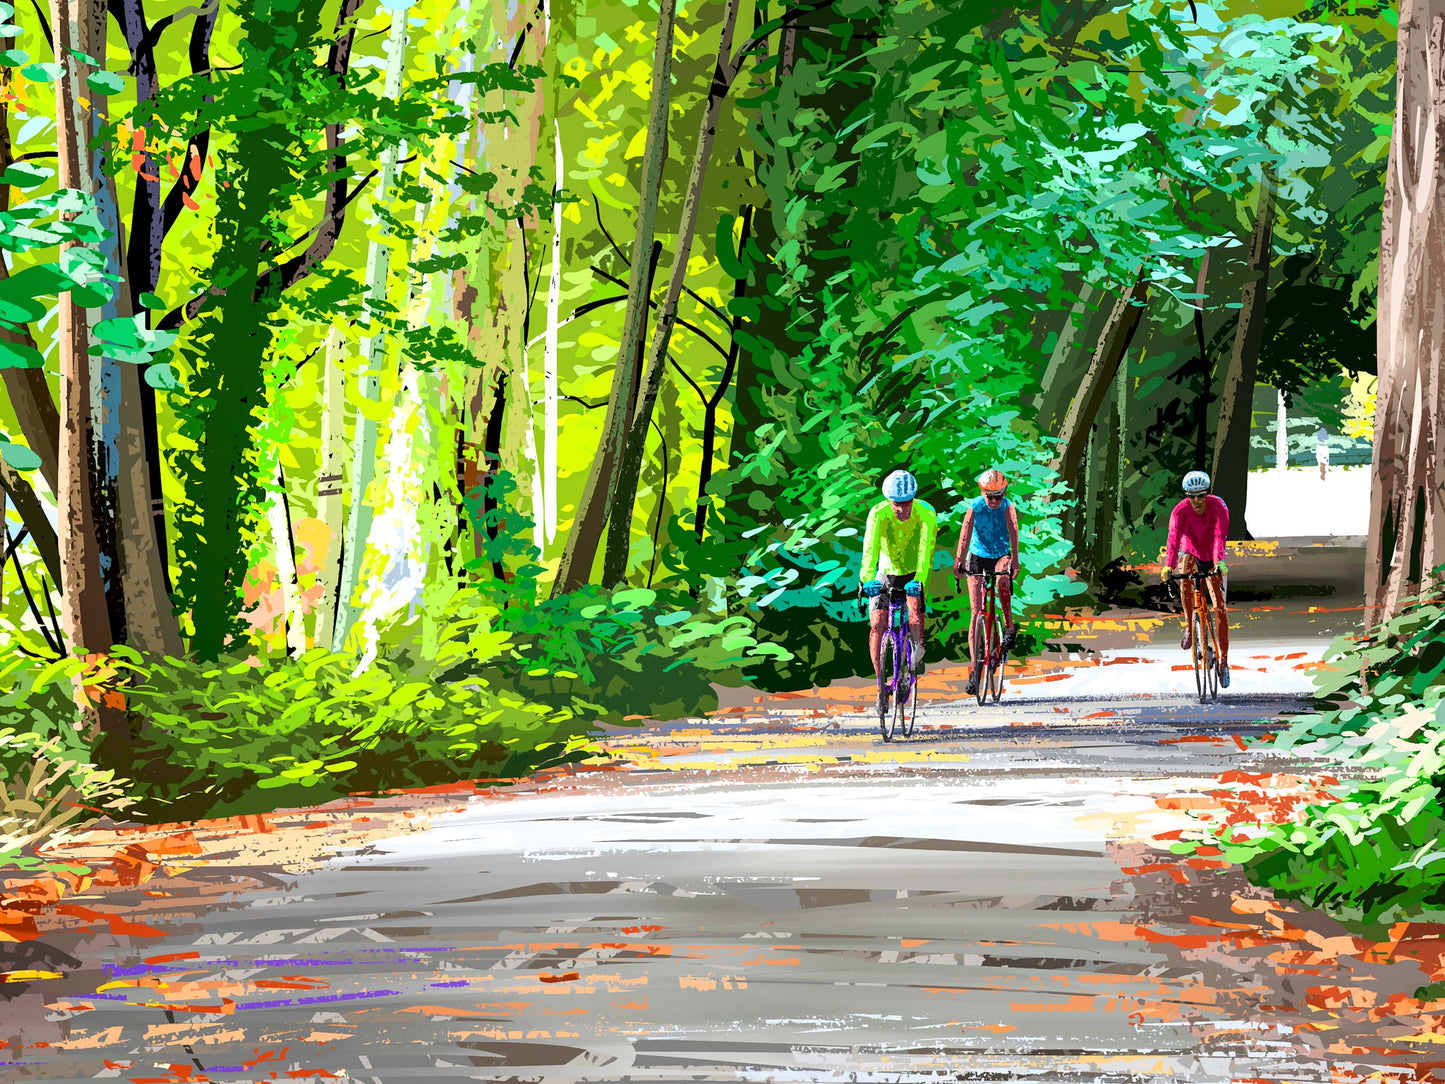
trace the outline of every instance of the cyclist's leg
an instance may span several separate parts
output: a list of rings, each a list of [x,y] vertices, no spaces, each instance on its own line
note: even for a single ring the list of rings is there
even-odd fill
[[[1209,591],[1210,602],[1214,608],[1221,669],[1227,667],[1229,654],[1229,627],[1222,576],[1216,574],[1206,581]]]
[[[870,624],[869,641],[870,653],[876,676],[880,675],[882,642],[886,633],[887,619],[886,604],[884,600],[886,596],[881,595],[870,604]]]
[[[986,615],[985,602],[984,577],[973,572],[973,560],[970,556],[967,579],[971,611],[970,632],[969,639],[970,661],[969,693],[975,692],[983,626]]]
[[[921,673],[923,664],[924,644],[924,601],[922,597],[908,597],[907,602],[909,627],[913,651],[914,673]]]
[[[1184,634],[1180,644],[1183,649],[1189,650],[1192,636],[1191,631],[1195,603],[1194,594],[1194,581],[1187,579],[1181,579],[1178,584],[1182,603]],[[1180,554],[1175,570],[1181,576],[1191,574],[1197,570],[1197,561],[1192,554],[1185,552]]]
[[[1012,589],[1012,577],[1010,573],[1011,558],[1006,556],[997,560],[995,567],[998,611],[1004,625],[1003,642],[1006,649],[1013,645],[1015,634],[1014,621],[1011,607]]]

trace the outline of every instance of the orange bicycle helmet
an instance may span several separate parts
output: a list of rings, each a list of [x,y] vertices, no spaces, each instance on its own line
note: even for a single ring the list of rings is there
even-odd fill
[[[1006,492],[1009,482],[1003,473],[995,469],[989,469],[979,476],[977,480],[980,490],[985,494],[998,494]]]

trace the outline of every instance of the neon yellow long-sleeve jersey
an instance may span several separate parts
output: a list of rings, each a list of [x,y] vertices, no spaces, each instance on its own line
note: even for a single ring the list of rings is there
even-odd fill
[[[905,575],[911,572],[920,583],[926,583],[931,570],[938,527],[937,513],[928,503],[914,499],[909,519],[900,523],[889,501],[882,501],[871,509],[866,524],[860,582],[865,582],[885,574]]]

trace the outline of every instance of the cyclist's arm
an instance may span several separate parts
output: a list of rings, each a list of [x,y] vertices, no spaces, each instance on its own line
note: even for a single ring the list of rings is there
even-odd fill
[[[973,526],[973,512],[971,507],[964,518],[955,558],[955,567],[962,564],[970,543]]]
[[[876,507],[870,511],[867,519],[863,547],[864,551],[859,576],[859,583],[865,583],[875,578],[879,563],[881,544],[881,534],[879,523],[878,508]]]
[[[1180,541],[1180,510],[1178,505],[1171,513],[1165,552],[1165,569],[1172,569],[1176,566]]]
[[[1019,527],[1016,506],[1010,501],[1007,519],[1010,534],[1012,566],[1015,574],[1019,567]]]
[[[920,522],[919,552],[915,577],[920,584],[926,586],[932,571],[934,554],[937,537],[937,522],[936,515],[931,514]]]
[[[1226,554],[1226,542],[1229,532],[1230,516],[1227,504],[1220,498],[1215,549],[1216,548],[1215,563],[1218,564],[1224,561]]]

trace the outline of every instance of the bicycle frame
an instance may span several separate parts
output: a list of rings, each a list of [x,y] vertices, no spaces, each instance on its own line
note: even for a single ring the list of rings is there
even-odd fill
[[[1003,672],[1006,660],[1002,646],[1002,634],[997,605],[997,580],[1000,574],[993,567],[986,567],[982,573],[984,594],[983,607],[971,617],[969,645],[979,674],[975,695],[981,706],[991,693],[996,704],[1001,696],[1003,685]],[[975,630],[975,625],[981,619],[983,628]],[[982,641],[981,645],[975,638],[976,630]]]
[[[1221,655],[1218,639],[1216,609],[1207,581],[1219,574],[1214,567],[1209,570],[1178,574],[1170,571],[1168,578],[1172,594],[1174,583],[1181,581],[1192,581],[1194,586],[1193,618],[1190,622],[1191,653],[1196,680],[1196,690],[1202,703],[1218,697],[1219,682],[1218,665]],[[1178,596],[1183,610],[1182,588]]]
[[[885,585],[884,594],[887,616],[887,625],[881,645],[878,680],[880,694],[886,693],[892,708],[892,726],[888,714],[880,715],[880,727],[884,741],[890,741],[901,726],[906,737],[911,735],[917,707],[911,703],[913,646],[909,628],[906,590]]]

